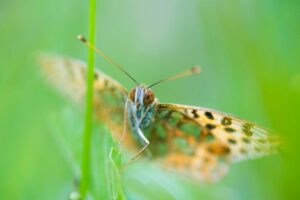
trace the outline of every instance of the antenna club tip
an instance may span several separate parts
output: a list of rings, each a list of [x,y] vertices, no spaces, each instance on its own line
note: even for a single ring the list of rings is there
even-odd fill
[[[85,43],[87,42],[86,38],[83,37],[85,36],[79,35],[78,34],[77,39]]]
[[[192,73],[196,74],[201,72],[201,66],[200,65],[196,65],[192,67],[191,70]]]

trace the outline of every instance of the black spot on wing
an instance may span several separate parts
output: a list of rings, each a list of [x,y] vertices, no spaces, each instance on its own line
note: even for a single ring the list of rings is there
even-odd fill
[[[232,122],[231,118],[227,117],[223,117],[221,121],[221,124],[225,126],[228,126],[232,124]]]
[[[159,104],[159,108],[161,109],[165,109],[169,108],[169,106],[164,104]]]
[[[249,139],[245,137],[246,138],[242,138],[242,140],[243,142],[248,144],[249,142],[250,144],[250,140]]]
[[[236,131],[236,130],[230,127],[225,127],[224,130],[229,133],[232,133]]]
[[[207,118],[213,120],[214,118],[212,113],[207,111],[203,114],[207,117]]]
[[[208,130],[212,130],[212,129],[216,128],[216,125],[212,124],[206,124],[206,126],[205,126]]]
[[[242,126],[242,130],[245,134],[245,135],[250,137],[251,136],[253,135],[253,131],[251,129],[253,128],[253,124],[248,123],[244,123]]]
[[[236,140],[235,140],[231,138],[230,138],[226,141],[228,141],[228,143],[232,144],[236,144],[237,143]]]
[[[197,110],[193,109],[192,112],[194,118],[199,118],[199,116],[197,112]]]

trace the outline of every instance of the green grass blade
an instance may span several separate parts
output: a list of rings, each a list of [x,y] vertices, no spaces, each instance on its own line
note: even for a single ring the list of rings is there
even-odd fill
[[[81,169],[82,175],[80,188],[80,192],[83,198],[84,198],[87,192],[89,187],[90,177],[90,160],[91,142],[92,116],[92,103],[93,91],[92,84],[93,86],[94,63],[94,51],[89,47],[88,54],[88,59],[87,80],[86,91],[87,91],[86,95],[85,114],[85,121],[83,137],[83,141],[82,162]],[[95,0],[90,0],[89,11],[89,40],[92,45],[94,44],[95,36],[95,20],[96,8],[95,4],[96,4]]]

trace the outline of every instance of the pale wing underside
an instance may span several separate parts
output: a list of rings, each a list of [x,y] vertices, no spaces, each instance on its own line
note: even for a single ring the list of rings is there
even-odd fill
[[[160,137],[161,133],[153,128],[148,136],[153,138],[151,142],[157,147],[161,140],[166,143],[169,150],[167,153],[157,156],[165,161],[167,167],[175,168],[183,173],[204,181],[216,181],[226,174],[229,169],[229,164],[246,159],[252,159],[271,154],[277,152],[279,143],[278,139],[270,135],[268,130],[262,128],[254,124],[221,112],[205,108],[173,104],[159,104],[157,111],[158,115],[164,113],[159,122],[153,122],[159,126],[163,127],[166,131],[165,142]],[[182,127],[187,124],[194,128],[189,130]],[[178,140],[182,144],[178,146]]]
[[[40,54],[38,57],[38,63],[42,66],[42,71],[51,84],[55,86],[60,92],[82,107],[85,96],[86,86],[86,64],[79,60],[62,56],[50,54]],[[117,82],[99,70],[95,69],[94,80],[94,108],[95,116],[106,123],[114,134],[115,138],[118,140],[121,135],[123,126],[124,106],[127,96],[127,90]],[[125,143],[128,146],[133,146],[134,142],[130,136],[130,134],[126,134]]]
[[[77,102],[82,102],[85,97],[85,91],[86,69],[86,64],[80,60],[72,58],[57,55],[53,54],[40,54],[38,57],[38,62],[42,67],[43,72],[53,85],[54,84],[63,94],[67,94],[73,100]],[[122,101],[125,102],[124,98],[126,98],[127,94],[127,90],[120,84],[99,70],[95,69],[94,79],[95,77],[94,86],[95,91],[114,90],[119,90],[119,92],[123,94]]]

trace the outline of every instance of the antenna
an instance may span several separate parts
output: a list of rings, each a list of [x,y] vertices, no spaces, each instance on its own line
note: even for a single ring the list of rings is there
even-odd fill
[[[118,68],[130,78],[134,83],[138,85],[138,83],[128,72],[124,70],[124,68],[109,57],[106,55],[101,51],[94,46],[85,38],[81,35],[78,35],[77,38],[86,45],[91,48],[99,55],[109,62],[110,63],[114,65],[114,66]]]
[[[194,66],[190,69],[177,74],[163,79],[154,83],[147,87],[150,88],[154,86],[163,82],[176,79],[187,76],[200,73],[201,71],[201,67],[197,65]]]

